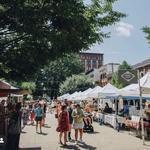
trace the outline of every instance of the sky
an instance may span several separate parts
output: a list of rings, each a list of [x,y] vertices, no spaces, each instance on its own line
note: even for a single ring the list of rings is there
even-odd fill
[[[146,34],[142,32],[142,27],[146,25],[150,27],[150,0],[119,0],[112,6],[114,6],[114,10],[117,10],[126,14],[127,16],[114,25],[106,29],[106,31],[111,32],[111,37],[107,39],[104,39],[104,43],[100,44],[101,45],[96,44],[89,48],[93,52],[104,53],[104,64],[109,63],[122,63],[123,60],[125,60],[131,65],[133,65],[142,61],[146,59],[150,58],[150,46],[147,41],[146,36]],[[87,3],[90,0],[86,0]]]

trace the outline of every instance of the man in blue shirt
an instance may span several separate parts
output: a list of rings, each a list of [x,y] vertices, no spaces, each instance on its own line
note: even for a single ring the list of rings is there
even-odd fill
[[[38,123],[40,126],[40,133],[42,133],[42,128],[41,130],[42,126],[42,121],[43,111],[41,107],[41,104],[38,104],[38,106],[35,110],[35,114],[36,128],[36,133],[38,130]]]
[[[128,116],[129,112],[129,110],[128,103],[126,102],[124,102],[123,110],[124,116]]]

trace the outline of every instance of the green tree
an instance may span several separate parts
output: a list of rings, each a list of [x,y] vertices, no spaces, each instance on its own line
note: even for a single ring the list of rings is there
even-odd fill
[[[86,5],[83,1],[85,0],[42,0],[1,0],[0,3],[0,76],[3,77],[14,80],[20,80],[27,81],[33,78],[36,72],[40,69],[51,60],[63,55],[63,54],[73,52],[78,52],[86,49],[90,46],[96,42],[101,43],[108,34],[104,33],[102,29],[107,26],[111,25],[120,20],[120,18],[126,16],[119,12],[113,10],[113,3],[117,0],[92,0],[90,5]]]
[[[93,80],[89,77],[85,75],[74,75],[72,76],[67,78],[60,86],[60,92],[61,94],[70,93],[70,94],[75,92],[76,91],[83,91],[89,88],[93,88],[94,87]]]
[[[25,89],[34,90],[35,90],[36,86],[34,82],[20,82],[22,83],[17,83],[18,87]]]
[[[126,61],[123,61],[121,65],[119,66],[119,70],[128,70],[129,69],[130,71],[131,67]]]
[[[112,84],[118,88],[124,88],[122,87],[126,86],[119,82],[119,80],[118,73],[113,73],[111,83],[112,81]],[[119,70],[130,70],[133,68],[125,61],[123,61],[122,64],[119,65]]]
[[[120,89],[124,87],[123,86],[120,82],[119,84],[118,75],[117,73],[113,73],[111,83],[112,81],[112,84],[116,87]]]
[[[53,96],[57,96],[59,92],[59,87],[62,82],[66,80],[66,78],[74,74],[78,74],[84,71],[83,63],[82,63],[79,55],[77,54],[67,54],[61,58],[56,59],[58,60],[52,61],[50,62],[48,66],[47,66],[43,69],[41,71],[37,76],[36,84],[37,86],[37,90],[35,94],[39,94],[42,95],[42,91],[44,87],[45,89],[47,94],[52,97]]]
[[[147,35],[146,38],[147,39],[149,44],[150,44],[150,27],[147,27],[147,26],[143,28],[143,30],[146,34]]]

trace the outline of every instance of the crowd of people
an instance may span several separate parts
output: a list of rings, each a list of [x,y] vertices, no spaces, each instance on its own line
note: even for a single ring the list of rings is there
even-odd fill
[[[57,101],[59,100],[52,101],[51,105],[47,105],[47,103],[43,100],[39,101],[35,101],[26,103],[18,102],[14,102],[12,103],[10,102],[6,104],[7,101],[1,101],[0,106],[1,110],[0,113],[5,113],[5,115],[7,111],[8,116],[6,117],[10,118],[6,121],[8,121],[7,126],[5,123],[3,126],[7,127],[7,142],[5,148],[5,150],[16,150],[19,148],[19,144],[20,136],[22,129],[27,125],[35,125],[36,130],[35,128],[36,133],[42,134],[42,128],[45,124],[46,112],[49,111],[50,113],[54,111],[55,113],[55,117],[57,120],[57,126],[56,131],[59,132],[59,143],[65,146],[65,144],[66,146],[68,141],[70,141],[74,140],[76,145],[79,141],[83,143],[83,130],[84,124],[88,123],[92,123],[90,118],[84,114],[87,113],[91,113],[91,108],[89,104],[75,104],[70,101],[66,100],[62,102],[63,101]],[[5,122],[4,120],[1,122]],[[74,132],[71,131],[74,130]]]
[[[83,140],[83,133],[84,123],[91,123],[91,119],[86,116],[85,117],[85,113],[91,113],[91,107],[87,104],[83,109],[83,105],[81,108],[80,104],[74,104],[70,101],[64,100],[66,101],[62,102],[58,101],[56,106],[55,117],[56,118],[58,123],[57,126],[56,131],[59,132],[59,140],[60,144],[65,145],[66,145],[67,141],[72,141],[72,137],[74,137],[75,144],[78,144],[78,141],[82,142],[80,143],[84,143]],[[72,129],[74,129],[74,135],[72,135]],[[63,143],[62,140],[62,136],[63,138]]]
[[[38,132],[38,126],[40,130],[40,133],[42,133],[42,126],[46,125],[45,124],[46,111],[47,107],[46,103],[39,103],[42,101],[35,101],[34,103],[30,103],[24,104],[21,102],[16,101],[11,102],[3,100],[0,103],[0,135],[4,135],[7,136],[7,142],[5,148],[5,150],[18,150],[19,148],[20,133],[25,126],[26,125],[34,125],[34,122],[36,122],[36,132]]]

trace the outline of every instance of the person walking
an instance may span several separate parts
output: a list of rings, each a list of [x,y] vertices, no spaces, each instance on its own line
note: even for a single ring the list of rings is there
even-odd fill
[[[72,114],[73,120],[73,127],[75,130],[75,144],[78,144],[78,133],[80,133],[80,142],[84,142],[82,141],[83,135],[83,130],[84,124],[83,120],[84,116],[83,111],[78,103],[76,106],[75,104],[75,109],[74,109]]]
[[[31,126],[32,125],[34,125],[35,115],[34,109],[33,107],[30,113]]]
[[[59,131],[57,132],[60,132],[59,136],[59,140],[60,144],[64,145],[64,146],[68,145],[66,144],[67,140],[67,133],[69,130],[69,114],[68,114],[66,105],[64,105],[61,107],[61,111],[58,117],[58,122],[59,120],[58,125]],[[62,137],[64,133],[64,144],[62,141]]]
[[[5,148],[5,150],[18,150],[19,148],[20,135],[21,131],[21,110],[20,112],[21,107],[21,103],[17,103],[15,106],[15,104],[11,106],[10,111],[11,112],[9,121],[8,130],[7,140]]]
[[[60,101],[59,100],[56,104],[56,108],[55,113],[56,111],[55,115],[55,119],[56,117],[58,124],[59,122],[59,121],[58,117],[61,111],[61,106],[62,106]]]
[[[40,133],[42,133],[42,121],[43,111],[41,107],[41,104],[38,104],[38,106],[35,110],[35,114],[36,128],[36,132],[38,132],[38,123],[40,126]]]
[[[66,103],[68,104],[67,111],[68,109],[69,119],[69,128],[68,137],[68,141],[69,141],[73,140],[71,138],[71,132],[73,120],[72,113],[73,112],[72,103],[73,102],[69,101]]]
[[[46,103],[44,103],[43,110],[43,120],[42,125],[44,126],[45,125],[45,121],[46,115],[47,107]]]

